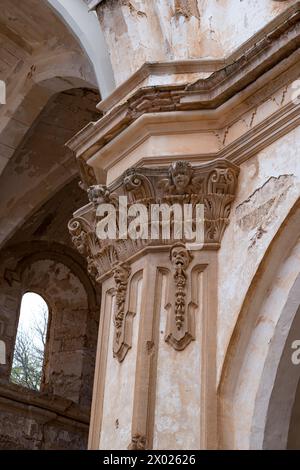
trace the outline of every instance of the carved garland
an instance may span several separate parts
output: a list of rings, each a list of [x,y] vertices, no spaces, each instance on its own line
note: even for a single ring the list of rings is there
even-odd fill
[[[114,317],[114,326],[113,355],[121,362],[122,362],[128,350],[128,346],[127,348],[124,341],[126,322],[125,313],[125,307],[127,290],[128,280],[131,272],[131,268],[125,264],[118,264],[114,269],[114,278],[116,289],[116,307]]]
[[[186,287],[187,277],[186,270],[191,260],[191,256],[186,248],[184,244],[178,243],[173,246],[170,253],[170,259],[175,269],[174,277],[175,285],[175,321],[177,330],[181,330],[184,323],[185,318],[186,304]]]
[[[197,306],[190,297],[190,289],[187,289],[191,282],[187,283],[188,277],[188,273],[187,271],[192,259],[192,256],[183,243],[177,243],[170,249],[170,259],[174,269],[173,278],[174,283],[171,289],[171,297],[166,307],[168,311],[168,318],[166,330],[165,341],[171,345],[176,350],[183,350],[194,338],[194,313],[193,311]]]

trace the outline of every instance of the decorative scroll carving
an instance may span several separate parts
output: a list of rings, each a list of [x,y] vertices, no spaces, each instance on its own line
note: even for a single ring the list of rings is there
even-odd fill
[[[128,447],[128,450],[146,450],[146,437],[140,434],[135,434],[132,438],[132,440]]]
[[[179,241],[184,243],[192,241],[184,239],[180,240],[176,239],[173,229],[173,220],[171,217],[171,239],[158,238],[136,239],[118,237],[112,240],[107,239],[99,240],[96,235],[96,227],[99,220],[97,213],[97,206],[102,203],[111,203],[115,208],[117,218],[119,213],[119,196],[127,196],[128,208],[135,203],[143,203],[148,209],[150,204],[163,203],[169,205],[190,203],[194,206],[199,203],[204,205],[204,248],[218,249],[225,229],[229,221],[230,208],[235,195],[239,170],[237,166],[223,159],[193,167],[189,162],[183,161],[174,162],[170,167],[149,168],[143,167],[129,169],[110,186],[91,184],[87,190],[90,201],[88,205],[76,212],[69,224],[69,229],[74,245],[83,256],[87,258],[89,271],[99,282],[106,275],[111,272],[114,263],[124,263],[147,247],[163,246],[170,247]]]
[[[123,184],[131,202],[137,202],[141,203],[150,201],[154,196],[154,191],[150,181],[146,176],[141,173],[135,167],[130,169],[126,170],[124,177]]]
[[[99,247],[97,238],[95,233],[93,229],[93,225],[90,225],[86,219],[79,217],[78,218],[74,218],[69,221],[68,228],[71,235],[72,241],[74,245],[78,251],[81,255],[86,257],[87,261],[87,269],[89,273],[92,277],[97,277],[98,272],[97,265],[97,256]]]
[[[231,168],[217,168],[210,173],[207,179],[207,184],[206,197],[204,197],[205,215],[205,238],[208,243],[217,240],[221,240],[226,227],[229,223],[229,219],[231,204],[235,196],[235,191],[237,184],[237,173]]]
[[[121,362],[122,362],[127,352],[129,345],[125,344],[124,340],[125,330],[125,320],[126,322],[125,313],[125,308],[127,289],[128,281],[130,274],[131,270],[129,266],[125,264],[118,264],[113,271],[114,279],[116,287],[116,306],[114,318],[114,328],[115,326],[113,345],[113,355]]]

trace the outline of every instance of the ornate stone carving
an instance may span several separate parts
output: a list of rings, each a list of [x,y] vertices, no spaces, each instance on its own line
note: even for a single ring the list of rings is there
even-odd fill
[[[112,193],[110,189],[105,185],[100,184],[98,185],[93,185],[87,189],[88,198],[94,205],[97,208],[98,205],[104,203],[109,203],[115,205],[117,208],[118,201],[115,193]]]
[[[132,440],[128,447],[128,450],[146,450],[146,437],[140,434],[135,434],[134,436],[133,434]]]
[[[170,254],[170,259],[173,266],[175,270],[174,274],[175,288],[175,321],[177,329],[181,330],[184,322],[186,306],[186,287],[187,277],[186,270],[191,260],[191,256],[189,252],[186,248],[184,244],[179,243],[174,245],[171,249]]]
[[[207,195],[204,199],[205,211],[205,229],[206,241],[208,242],[216,240],[221,240],[225,229],[229,221],[230,210],[232,201],[234,200],[237,181],[237,174],[230,168],[217,168],[209,176],[207,180]]]
[[[125,308],[127,289],[128,281],[130,274],[131,270],[129,266],[125,264],[119,264],[113,269],[113,274],[116,287],[116,307],[114,317],[114,328],[113,355],[121,362],[124,358],[130,346],[124,340],[126,323],[125,312]]]
[[[85,218],[78,217],[70,220],[68,227],[74,245],[78,251],[82,256],[86,257],[87,263],[87,269],[90,275],[97,278],[97,261],[98,249],[99,247],[97,238],[92,226]]]
[[[183,350],[194,338],[194,323],[190,310],[194,308],[193,302],[189,301],[190,288],[187,287],[191,284],[187,271],[192,259],[192,256],[183,243],[175,243],[170,251],[170,260],[174,269],[173,276],[173,285],[171,289],[171,297],[167,306],[168,314],[168,319],[165,338],[165,341],[177,350]]]
[[[149,179],[135,168],[131,168],[126,171],[124,177],[123,184],[126,191],[129,197],[130,202],[137,202],[141,203],[150,201],[154,196],[154,190]]]
[[[194,206],[199,203],[204,205],[204,248],[218,249],[225,229],[229,221],[230,207],[235,195],[239,167],[223,159],[193,167],[189,162],[183,161],[174,162],[169,168],[164,167],[148,168],[144,167],[129,169],[112,184],[108,186],[92,184],[88,189],[89,204],[75,213],[69,227],[73,242],[78,251],[87,259],[89,272],[99,281],[112,270],[113,263],[124,263],[147,247],[163,246],[170,247],[178,241],[185,243],[190,241],[183,237],[179,240],[175,237],[173,227],[174,222],[171,216],[171,239],[158,238],[154,239],[148,238],[128,239],[117,238],[112,240],[106,239],[98,239],[96,235],[96,227],[100,219],[97,215],[97,206],[102,203],[111,203],[115,208],[118,225],[119,207],[119,196],[127,196],[128,208],[135,203],[143,203],[148,209],[151,203],[157,204],[162,203],[169,205],[190,203]],[[149,235],[150,233],[150,211],[149,213]]]
[[[192,166],[189,162],[183,161],[176,161],[170,166],[168,174],[168,178],[163,179],[158,182],[158,185],[164,189],[165,193],[165,198],[168,199],[168,196],[185,196],[199,193],[201,190],[201,183],[203,183],[203,178],[200,176],[194,176],[195,172]]]

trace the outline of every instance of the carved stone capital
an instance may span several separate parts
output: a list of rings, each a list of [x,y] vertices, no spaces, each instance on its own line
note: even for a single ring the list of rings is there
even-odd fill
[[[103,185],[91,185],[87,190],[91,203],[74,213],[74,217],[69,223],[69,229],[74,245],[87,260],[89,273],[99,281],[106,275],[111,272],[113,264],[128,262],[145,249],[157,249],[161,247],[167,249],[179,241],[183,243],[190,242],[183,233],[180,239],[175,235],[174,222],[171,215],[170,239],[162,237],[161,226],[157,237],[151,237],[150,220],[150,204],[164,204],[173,211],[172,205],[177,204],[183,208],[183,204],[192,204],[193,211],[197,204],[204,204],[204,249],[218,249],[225,229],[229,221],[231,204],[235,196],[239,167],[221,158],[208,164],[193,166],[188,161],[176,161],[168,167],[149,168],[145,167],[131,168],[108,187]],[[127,196],[128,209],[135,203],[143,204],[149,212],[148,225],[148,238],[133,239],[129,237],[122,239],[117,235],[115,239],[99,239],[96,234],[96,228],[100,219],[97,215],[97,209],[101,203],[110,203],[116,212],[117,228],[119,228],[119,196]],[[128,217],[128,225],[132,218]]]

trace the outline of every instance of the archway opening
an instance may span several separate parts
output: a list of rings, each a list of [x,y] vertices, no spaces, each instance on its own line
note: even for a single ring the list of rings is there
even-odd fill
[[[10,380],[14,383],[33,390],[39,391],[43,380],[43,375],[45,359],[46,345],[49,317],[49,309],[47,304],[43,297],[36,293],[32,292],[27,292],[22,296],[18,326],[15,344]]]

